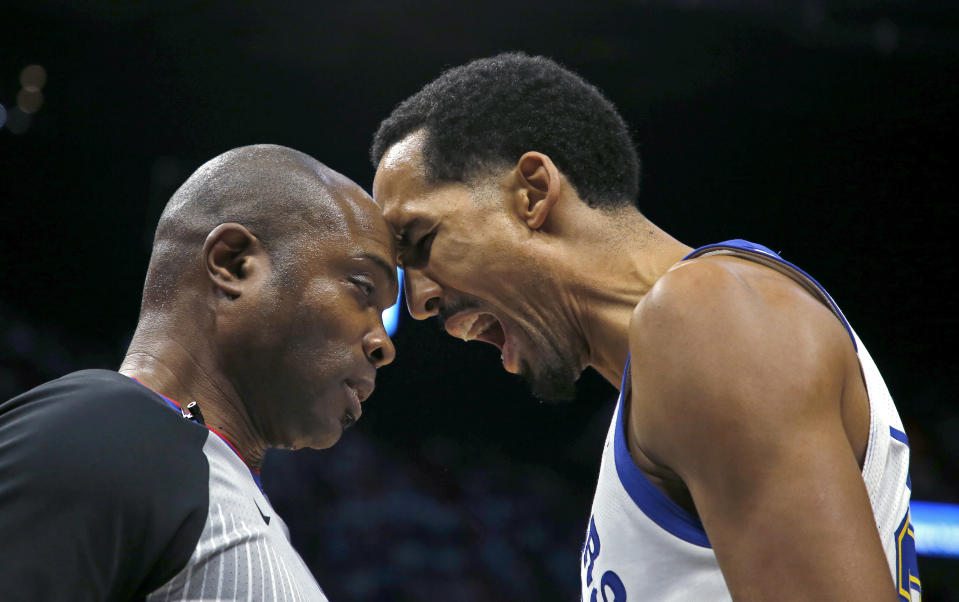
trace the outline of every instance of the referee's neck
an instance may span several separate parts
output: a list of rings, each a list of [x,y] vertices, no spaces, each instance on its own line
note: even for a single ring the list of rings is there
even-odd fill
[[[200,407],[206,425],[223,437],[232,445],[251,470],[258,471],[267,446],[264,440],[256,432],[241,400],[228,379],[204,366],[196,356],[175,340],[169,339],[146,346],[138,343],[136,337],[119,369],[120,374],[136,379],[150,389],[177,402],[183,407],[194,401]]]

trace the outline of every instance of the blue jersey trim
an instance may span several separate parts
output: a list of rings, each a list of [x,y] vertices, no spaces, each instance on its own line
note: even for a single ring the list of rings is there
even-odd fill
[[[762,245],[741,239],[732,239],[722,242],[707,245],[697,248],[684,257],[683,260],[695,258],[704,252],[719,248],[734,248],[742,250],[761,253],[781,260],[780,255],[767,247]]]
[[[759,254],[772,258],[796,271],[807,279],[822,292],[830,307],[839,318],[853,343],[855,349],[858,353],[858,346],[852,328],[837,304],[821,284],[806,272],[794,264],[782,258],[779,254],[764,246],[741,239],[732,239],[722,242],[703,246],[691,252],[683,260],[694,258],[710,250],[728,248]]]
[[[635,464],[628,450],[623,419],[623,396],[621,391],[618,403],[616,422],[614,429],[614,453],[616,469],[620,480],[630,497],[640,510],[655,523],[671,534],[692,544],[707,548],[711,547],[707,536],[700,520],[686,511],[658,489]],[[630,372],[628,357],[621,390],[625,391]]]
[[[703,547],[711,547],[700,519],[686,511],[657,488],[636,465],[628,451],[623,416],[623,396],[630,373],[628,357],[621,387],[613,438],[615,464],[620,481],[632,500],[643,513],[664,530],[685,541]],[[683,259],[691,259],[711,250],[729,248],[770,257],[798,272],[822,292],[830,307],[841,321],[858,352],[858,347],[851,327],[838,306],[822,285],[799,267],[781,258],[778,254],[767,247],[740,239],[732,239],[724,242],[703,246],[693,251]],[[904,433],[891,429],[892,436],[906,443]],[[901,434],[902,439],[898,438],[897,433]]]
[[[909,444],[907,436],[904,432],[890,426],[889,428],[891,437],[898,441],[903,443],[908,446]]]

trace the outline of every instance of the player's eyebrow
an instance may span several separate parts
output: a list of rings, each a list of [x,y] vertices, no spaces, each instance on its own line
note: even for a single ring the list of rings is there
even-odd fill
[[[402,225],[395,233],[395,237],[398,242],[398,244],[401,248],[409,246],[410,242],[409,235],[426,222],[425,218],[419,217],[414,217]]]

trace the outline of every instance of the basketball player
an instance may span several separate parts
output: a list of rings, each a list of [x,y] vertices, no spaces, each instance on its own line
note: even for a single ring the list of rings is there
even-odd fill
[[[899,416],[872,360],[833,300],[811,277],[763,246],[736,239],[692,249],[656,226],[637,209],[638,159],[626,127],[614,107],[591,85],[546,58],[507,53],[452,69],[397,106],[380,127],[373,142],[374,196],[399,240],[398,261],[406,269],[408,309],[416,319],[438,316],[450,335],[497,345],[506,371],[525,375],[539,397],[570,397],[579,374],[589,365],[621,390],[603,455],[580,566],[583,600],[870,600],[919,599],[919,583],[909,516],[908,445]]]
[[[373,390],[375,369],[392,361],[395,352],[379,317],[396,297],[394,249],[389,231],[373,201],[359,186],[305,154],[278,146],[261,145],[234,149],[201,166],[172,197],[160,218],[146,280],[139,323],[119,372],[85,369],[51,381],[0,405],[0,598],[19,601],[220,600],[327,600],[305,564],[291,546],[287,529],[261,490],[258,470],[266,448],[327,448],[361,415],[361,404]]]

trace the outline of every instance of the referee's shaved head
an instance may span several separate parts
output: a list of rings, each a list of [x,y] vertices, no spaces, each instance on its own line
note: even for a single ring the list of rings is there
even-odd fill
[[[254,145],[231,150],[202,165],[173,195],[159,219],[145,285],[139,323],[121,369],[169,384],[169,389],[201,400],[213,427],[229,436],[250,466],[257,466],[265,448],[330,447],[361,414],[361,403],[372,391],[376,369],[392,361],[395,351],[382,323],[381,313],[397,298],[397,284],[394,239],[378,207],[360,186],[307,155],[278,145]]]
[[[261,144],[236,148],[218,156],[198,168],[169,200],[158,222],[143,299],[143,309],[163,309],[176,294],[191,264],[196,266],[206,238],[218,225],[233,222],[246,227],[265,247],[275,268],[274,277],[284,279],[295,266],[294,252],[298,243],[308,245],[326,232],[342,230],[344,214],[337,201],[337,189],[355,184],[315,159],[299,151],[278,145]]]

